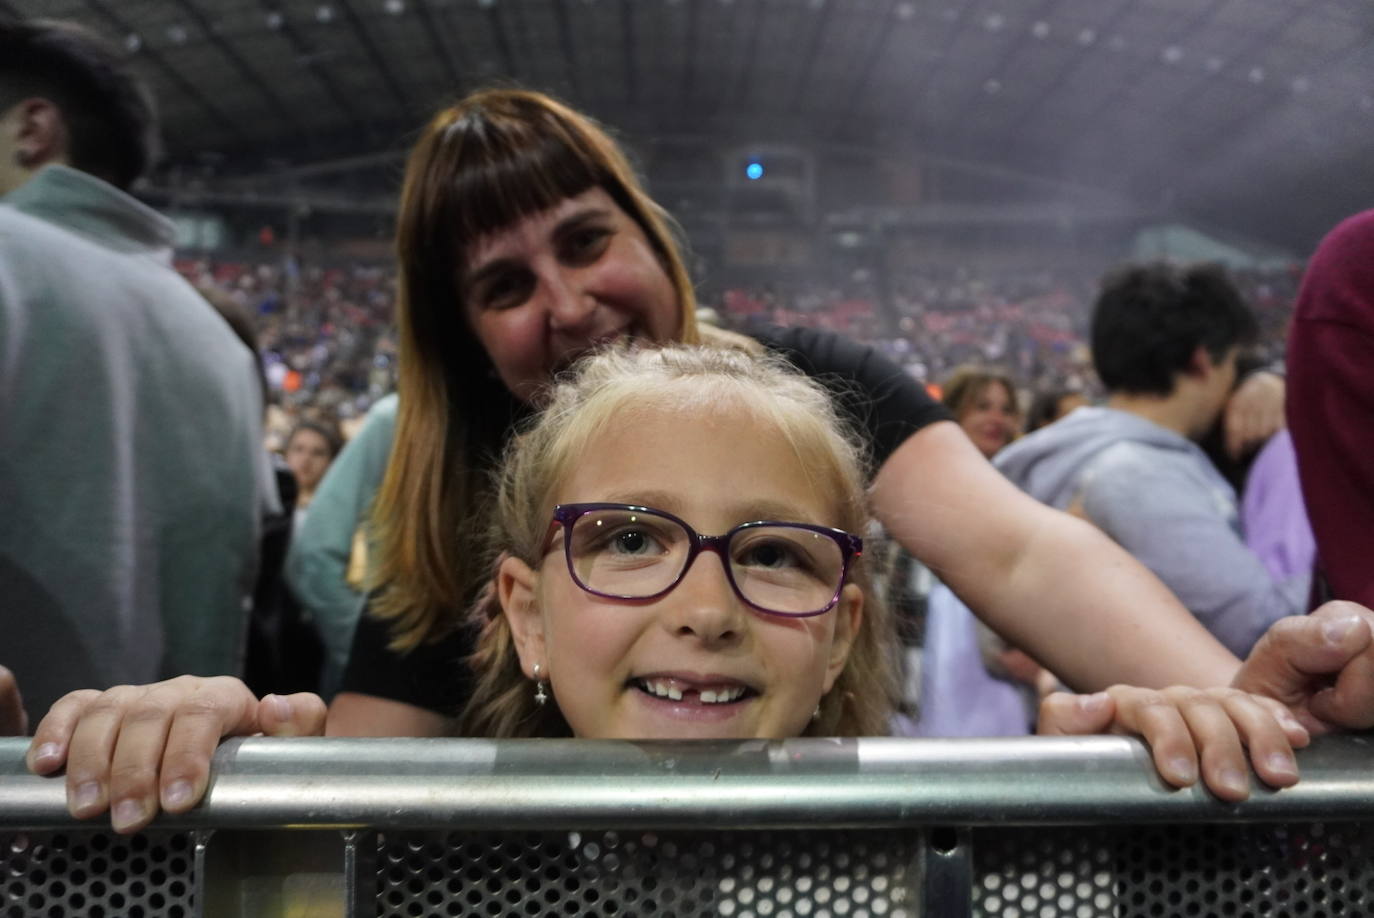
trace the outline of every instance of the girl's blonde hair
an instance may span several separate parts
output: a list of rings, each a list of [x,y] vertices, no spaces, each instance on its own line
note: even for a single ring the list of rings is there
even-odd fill
[[[489,358],[466,320],[462,291],[466,257],[479,240],[597,186],[642,228],[675,290],[680,317],[676,340],[696,343],[695,299],[671,218],[646,193],[617,143],[596,122],[544,94],[510,89],[480,91],[439,112],[423,130],[409,158],[397,217],[399,376],[399,405],[393,451],[371,515],[378,556],[372,584],[379,589],[368,611],[391,622],[391,649],[401,652],[442,636],[458,623],[486,572],[479,566],[481,525],[488,512],[484,494],[490,468],[523,408],[498,379]]]
[[[868,517],[865,499],[863,441],[842,422],[827,392],[777,357],[752,355],[736,349],[673,346],[660,349],[610,350],[588,357],[557,383],[545,409],[507,449],[496,486],[497,504],[491,532],[491,568],[507,553],[538,569],[547,545],[556,493],[583,453],[610,424],[656,410],[698,412],[724,405],[749,411],[759,424],[760,436],[782,437],[795,453],[817,493],[832,497],[836,518],[826,522],[849,532],[863,533]],[[864,590],[863,620],[843,670],[806,731],[808,735],[875,735],[885,733],[898,696],[897,641],[890,613],[872,588],[871,577],[862,560],[850,567],[849,580]],[[473,608],[473,625],[480,633],[470,662],[476,688],[459,721],[462,735],[501,737],[570,735],[556,704],[538,707],[518,661],[511,632],[491,587]]]

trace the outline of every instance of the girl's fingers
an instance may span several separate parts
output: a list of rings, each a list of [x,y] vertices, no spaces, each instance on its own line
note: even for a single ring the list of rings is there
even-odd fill
[[[319,696],[311,693],[298,693],[287,696],[268,694],[258,703],[258,722],[263,733],[270,736],[323,736],[328,708]]]
[[[201,801],[208,783],[210,760],[223,737],[256,733],[261,729],[257,717],[257,701],[238,679],[217,678],[197,681],[191,688],[190,693],[180,700],[161,755],[158,799],[163,809],[173,813],[185,812]]]
[[[1046,736],[1065,735],[1084,735],[1107,732],[1113,724],[1116,714],[1115,702],[1106,691],[1087,696],[1063,692],[1054,692],[1045,696],[1041,702],[1037,724],[1037,734]]]
[[[1212,793],[1224,800],[1238,802],[1248,798],[1250,791],[1249,771],[1240,733],[1225,702],[1227,696],[1217,693],[1189,688],[1176,688],[1165,691],[1177,698],[1178,709],[1183,716],[1201,760],[1201,772],[1204,783]],[[1236,693],[1236,697],[1244,697],[1242,693]]]
[[[1230,692],[1221,696],[1223,708],[1248,751],[1249,759],[1255,771],[1264,782],[1272,787],[1286,787],[1297,783],[1299,775],[1297,763],[1284,728],[1261,699],[1238,692]]]
[[[47,775],[59,770],[66,761],[72,735],[86,707],[102,693],[94,690],[83,690],[70,693],[58,700],[40,722],[30,745],[26,758],[28,769],[38,775]]]
[[[89,818],[104,812],[108,805],[109,780],[114,751],[125,712],[146,689],[134,686],[118,686],[97,695],[86,705],[71,735],[67,757],[66,787],[69,812],[78,819]]]
[[[1281,729],[1291,749],[1305,748],[1311,741],[1311,734],[1299,721],[1290,708],[1278,700],[1265,696],[1246,693],[1248,697],[1264,708]]]
[[[1153,759],[1162,778],[1169,783],[1179,787],[1190,786],[1196,782],[1198,775],[1197,749],[1192,732],[1177,706],[1161,691],[1125,686],[1115,686],[1107,690],[1116,703],[1118,725],[1141,736],[1150,747]]]

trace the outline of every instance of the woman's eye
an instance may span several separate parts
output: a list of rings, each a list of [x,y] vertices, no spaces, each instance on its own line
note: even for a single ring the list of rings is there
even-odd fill
[[[527,284],[524,279],[513,275],[504,275],[493,279],[481,289],[480,300],[482,307],[490,309],[505,309],[514,307],[524,301]]]
[[[610,231],[600,227],[585,227],[575,231],[567,237],[565,244],[566,257],[577,259],[589,260],[598,257],[608,244],[611,236]]]

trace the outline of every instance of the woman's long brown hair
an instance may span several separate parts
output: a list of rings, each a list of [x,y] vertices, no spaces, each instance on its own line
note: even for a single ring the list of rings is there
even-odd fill
[[[487,478],[522,407],[496,376],[490,360],[467,323],[461,293],[464,258],[478,240],[591,188],[600,186],[643,229],[675,289],[681,315],[679,341],[696,342],[695,299],[670,218],[643,189],[617,143],[595,122],[540,92],[487,89],[439,112],[425,127],[409,158],[399,206],[396,244],[398,261],[399,408],[391,457],[371,514],[377,563],[370,582],[377,590],[368,611],[391,622],[391,649],[402,652],[455,628],[489,573],[481,563],[488,512]]]

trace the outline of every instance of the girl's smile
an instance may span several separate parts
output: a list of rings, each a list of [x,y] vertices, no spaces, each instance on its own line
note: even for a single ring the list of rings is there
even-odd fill
[[[725,561],[715,551],[703,551],[692,560],[677,585],[654,600],[626,600],[593,595],[572,579],[562,537],[553,539],[537,570],[513,558],[502,566],[500,593],[527,673],[539,662],[562,714],[578,736],[612,738],[734,738],[795,736],[803,732],[818,704],[842,670],[862,613],[862,590],[845,585],[835,608],[810,618],[789,618],[758,611],[742,601],[726,577]],[[728,401],[703,407],[651,405],[614,418],[578,457],[576,466],[554,495],[560,503],[610,501],[657,508],[675,515],[701,533],[724,533],[742,523],[765,519],[833,526],[840,515],[827,501],[829,489],[809,475],[787,439],[752,411]],[[637,532],[628,557],[617,555],[617,563],[638,571],[642,552],[660,550],[659,542],[642,542]],[[747,557],[752,565],[784,564],[766,553]]]

